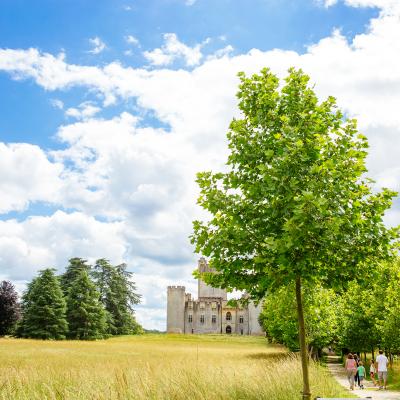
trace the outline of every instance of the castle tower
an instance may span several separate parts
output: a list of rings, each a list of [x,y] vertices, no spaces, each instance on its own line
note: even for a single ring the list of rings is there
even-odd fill
[[[184,325],[185,305],[185,287],[181,286],[168,286],[167,297],[167,333],[185,333]]]
[[[227,300],[227,294],[226,290],[219,288],[215,288],[208,285],[200,279],[198,279],[198,298],[220,298],[223,300]],[[198,263],[198,269],[200,273],[205,272],[216,272],[211,268],[210,268],[204,257],[201,257]]]
[[[248,305],[249,321],[249,334],[252,335],[263,335],[264,333],[261,326],[259,322],[259,317],[261,313],[262,309],[262,302],[261,302],[257,305],[255,305],[253,301],[250,301]]]

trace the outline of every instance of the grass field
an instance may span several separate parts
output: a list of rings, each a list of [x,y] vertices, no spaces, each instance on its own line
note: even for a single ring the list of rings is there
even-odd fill
[[[281,346],[266,345],[264,337],[213,336],[144,335],[133,337],[123,337],[93,342],[63,341],[40,341],[17,339],[0,339],[0,400],[27,400],[62,399],[75,400],[86,399],[101,400],[154,399],[197,400],[216,399],[221,400],[252,399],[284,400],[299,399],[301,388],[301,370],[296,356],[288,354]],[[311,375],[313,396],[345,397],[343,391],[322,367],[311,364]]]

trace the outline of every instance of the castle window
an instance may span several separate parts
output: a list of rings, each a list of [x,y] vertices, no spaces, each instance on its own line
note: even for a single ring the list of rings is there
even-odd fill
[[[241,323],[241,325],[244,321],[244,320],[243,316],[240,316],[239,319],[239,323]]]
[[[211,304],[211,308],[214,309],[218,308],[217,307],[217,303],[216,302],[212,302]]]
[[[204,309],[205,307],[205,303],[204,302],[200,302],[200,309]]]
[[[188,308],[191,309],[193,308],[193,303],[194,302],[190,301],[188,303]]]
[[[216,322],[216,318],[217,320],[216,315],[212,315],[212,323],[215,324]]]
[[[232,313],[228,312],[226,314],[226,320],[229,321],[231,320],[231,314]]]
[[[192,323],[192,319],[193,321],[192,316],[190,313],[188,316],[188,322],[191,323]]]
[[[201,315],[200,318],[200,323],[203,324],[204,324],[205,320],[205,316],[203,315]]]

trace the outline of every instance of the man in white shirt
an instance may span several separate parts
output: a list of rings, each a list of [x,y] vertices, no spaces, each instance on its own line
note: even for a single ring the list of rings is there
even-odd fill
[[[383,350],[379,350],[379,354],[376,358],[377,369],[378,373],[379,385],[379,389],[383,389],[382,388],[386,389],[387,377],[388,372],[387,369],[388,361],[387,357],[383,354]]]

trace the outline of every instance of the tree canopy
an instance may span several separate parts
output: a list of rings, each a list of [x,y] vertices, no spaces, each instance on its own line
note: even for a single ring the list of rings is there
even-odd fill
[[[15,328],[16,324],[20,317],[20,305],[18,299],[18,295],[16,291],[14,286],[11,282],[7,281],[2,281],[0,284],[0,336],[2,336],[13,333]]]
[[[66,319],[66,305],[62,290],[58,279],[54,273],[54,269],[48,268],[39,272],[39,275],[30,282],[27,289],[23,295],[22,302],[22,308],[23,316],[20,327],[20,335],[24,337],[43,339],[65,339],[68,329],[68,325]]]

